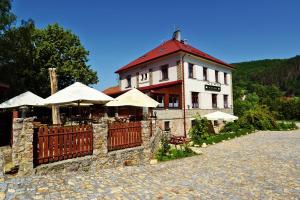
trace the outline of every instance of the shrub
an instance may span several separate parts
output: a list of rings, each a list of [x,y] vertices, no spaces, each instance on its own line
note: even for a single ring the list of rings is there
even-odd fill
[[[189,130],[189,134],[191,141],[195,144],[200,144],[202,139],[204,138],[204,139],[208,137],[209,136],[208,131],[208,127],[209,123],[207,119],[203,118],[201,118],[198,114],[195,119],[195,123],[193,127]]]
[[[240,117],[240,118],[238,121],[239,126],[242,128],[254,128],[258,130],[271,130],[277,127],[277,124],[275,119],[273,113],[271,113],[267,107],[261,106],[255,106],[254,108],[250,109],[244,113],[244,115]]]
[[[225,125],[220,132],[220,133],[229,132],[237,132],[240,128],[239,124],[236,122],[229,122],[225,124]]]
[[[285,123],[287,122],[279,122],[281,123],[277,123],[276,131],[277,130],[287,130],[296,129],[298,128],[295,123],[296,122]]]
[[[182,158],[191,156],[196,155],[188,146],[184,145],[180,145],[180,148],[178,149],[169,149],[169,151],[165,154],[164,155],[159,152],[161,152],[160,150],[156,156],[157,160],[161,161],[165,161],[170,160]]]
[[[169,141],[167,135],[164,134],[162,137],[160,142],[161,146],[156,155],[157,159],[160,160],[169,153],[169,152],[171,148],[170,144],[169,146]]]

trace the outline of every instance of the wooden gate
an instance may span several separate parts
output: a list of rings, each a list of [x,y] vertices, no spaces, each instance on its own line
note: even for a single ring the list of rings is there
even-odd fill
[[[42,126],[36,129],[35,130],[33,143],[34,151],[34,162],[35,166],[41,164],[63,160],[87,155],[91,155],[93,152],[93,130],[91,125],[79,125],[75,126],[56,126],[50,127],[46,126]]]
[[[109,151],[128,148],[139,146],[142,144],[141,127],[141,122],[128,122],[124,123],[120,122],[113,122],[108,125],[108,149]]]

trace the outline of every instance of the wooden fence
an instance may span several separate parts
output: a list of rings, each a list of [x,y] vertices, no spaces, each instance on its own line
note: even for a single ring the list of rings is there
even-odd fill
[[[120,122],[113,122],[115,123],[110,123],[108,126],[108,149],[109,151],[128,148],[133,147],[139,146],[142,144],[141,127],[141,122],[128,122],[124,123]]]
[[[35,166],[41,164],[63,160],[93,154],[93,131],[92,126],[88,125],[78,125],[76,126],[56,126],[50,127],[46,126],[42,126],[36,129],[34,135],[33,145],[34,149],[34,162]]]

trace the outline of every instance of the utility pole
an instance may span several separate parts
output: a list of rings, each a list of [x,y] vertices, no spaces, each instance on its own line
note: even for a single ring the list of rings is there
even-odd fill
[[[51,91],[51,95],[52,95],[57,92],[58,88],[57,80],[56,69],[57,68],[50,68],[48,69],[49,71],[50,83]],[[52,106],[52,120],[53,124],[61,124],[60,118],[59,107],[57,106]]]

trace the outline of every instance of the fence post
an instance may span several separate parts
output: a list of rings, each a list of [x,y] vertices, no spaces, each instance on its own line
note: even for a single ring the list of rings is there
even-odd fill
[[[13,163],[15,166],[19,166],[19,170],[18,174],[21,175],[27,175],[32,173],[33,171],[33,136],[34,132],[33,127],[33,118],[27,118],[23,119],[18,118],[14,119],[13,127],[13,131],[14,141],[12,148],[12,155]]]
[[[99,156],[101,157],[107,154],[108,153],[107,142],[108,129],[108,125],[106,121],[102,121],[100,122],[92,125],[93,129],[93,155]]]

